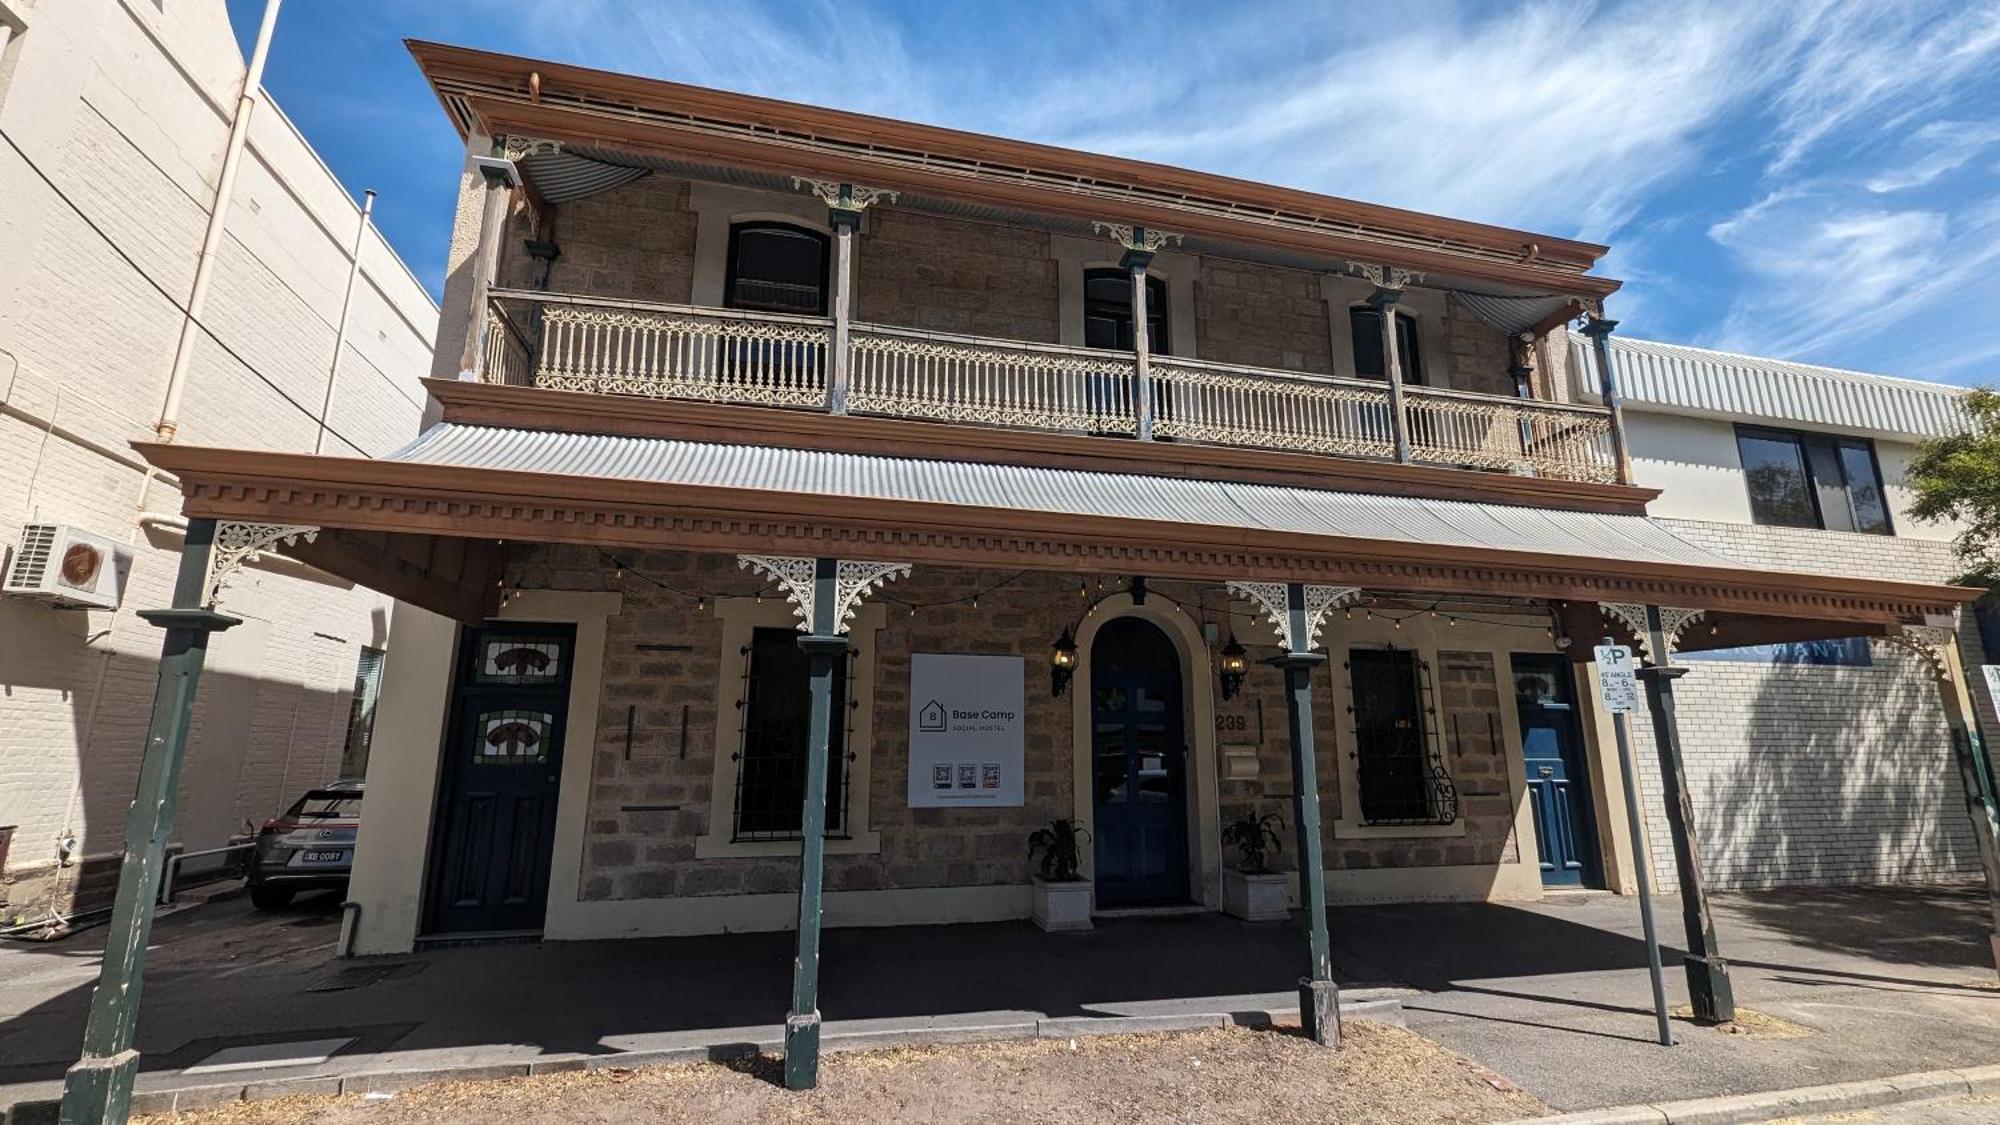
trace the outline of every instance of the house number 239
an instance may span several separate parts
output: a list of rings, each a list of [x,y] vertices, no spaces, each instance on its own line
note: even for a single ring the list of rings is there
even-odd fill
[[[1234,732],[1239,732],[1247,730],[1247,720],[1245,716],[1238,714],[1217,714],[1216,719],[1216,727],[1217,731]]]

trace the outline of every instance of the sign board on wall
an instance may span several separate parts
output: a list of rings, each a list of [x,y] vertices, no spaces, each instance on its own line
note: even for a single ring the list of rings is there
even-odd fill
[[[1021,806],[1024,802],[1024,741],[1025,719],[1024,657],[916,653],[911,665],[908,796],[910,807]]]
[[[1599,645],[1594,648],[1594,657],[1597,668],[1601,701],[1607,712],[1618,714],[1635,712],[1638,708],[1638,695],[1635,665],[1630,648],[1622,645]]]

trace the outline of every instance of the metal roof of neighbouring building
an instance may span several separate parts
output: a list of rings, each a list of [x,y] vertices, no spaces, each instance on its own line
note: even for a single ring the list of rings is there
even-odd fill
[[[1924,440],[1958,432],[1967,425],[1962,403],[1964,388],[1687,346],[1613,336],[1611,344],[1621,392],[1628,407],[1653,407],[1667,412],[1819,426],[1909,440]],[[1584,398],[1595,399],[1598,380],[1594,353],[1587,338],[1570,336],[1570,365]]]
[[[768,490],[838,499],[860,498],[1176,523],[1639,563],[1743,569],[1736,561],[1691,544],[1647,517],[1172,477],[856,454],[789,448],[440,423],[388,459],[414,463],[732,489]]]

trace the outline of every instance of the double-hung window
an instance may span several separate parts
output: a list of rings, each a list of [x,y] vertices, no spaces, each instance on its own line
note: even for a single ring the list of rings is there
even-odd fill
[[[1370,306],[1354,306],[1349,309],[1350,329],[1356,375],[1363,378],[1386,379],[1386,361],[1382,344],[1381,312]],[[1397,348],[1403,384],[1422,385],[1425,380],[1416,319],[1408,313],[1397,312],[1396,316]]]
[[[830,255],[828,237],[820,232],[777,222],[745,222],[731,227],[725,286],[725,306],[743,310],[818,316],[826,314]]]
[[[1893,534],[1878,462],[1872,444],[1864,439],[1739,425],[1736,438],[1755,524],[1856,532],[1887,535]]]

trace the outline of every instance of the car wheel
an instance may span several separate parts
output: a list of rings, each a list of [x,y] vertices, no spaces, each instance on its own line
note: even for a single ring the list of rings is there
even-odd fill
[[[250,897],[253,904],[257,909],[269,911],[283,909],[291,903],[296,892],[293,888],[270,886],[257,886],[250,889]]]

